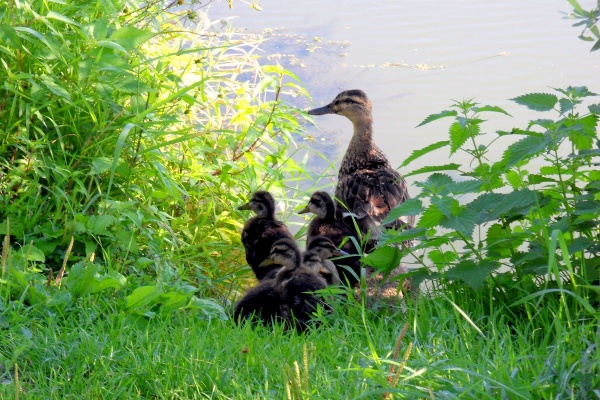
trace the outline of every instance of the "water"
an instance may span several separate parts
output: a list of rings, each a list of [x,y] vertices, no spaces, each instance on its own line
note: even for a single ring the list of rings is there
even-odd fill
[[[574,21],[562,18],[571,9],[566,1],[532,0],[466,0],[436,1],[380,0],[376,2],[303,0],[261,1],[263,10],[259,12],[242,3],[235,2],[231,11],[223,1],[212,4],[209,13],[211,19],[236,17],[231,24],[252,33],[265,33],[270,39],[264,46],[265,56],[270,55],[300,77],[313,98],[313,103],[297,104],[304,108],[320,106],[332,100],[339,91],[357,88],[364,90],[373,102],[375,139],[394,165],[398,165],[415,150],[437,141],[447,139],[448,120],[416,128],[425,117],[448,108],[452,101],[473,98],[480,103],[504,107],[514,118],[497,114],[484,127],[486,132],[524,126],[529,119],[543,117],[544,113],[532,113],[508,99],[534,92],[552,92],[552,88],[584,85],[594,92],[600,92],[600,52],[590,53],[592,43],[578,40],[580,29],[571,27]],[[350,122],[341,116],[317,116],[318,126],[306,127],[309,132],[329,145],[321,146],[338,164],[353,131]],[[408,168],[447,163],[449,154],[444,149],[418,160]],[[580,1],[584,7],[592,7],[596,0]],[[456,162],[469,162],[459,155]]]

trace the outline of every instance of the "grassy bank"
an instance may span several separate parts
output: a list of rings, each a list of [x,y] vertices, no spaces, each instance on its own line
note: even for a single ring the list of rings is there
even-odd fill
[[[3,354],[0,393],[2,398],[108,398],[303,398],[382,398],[387,391],[395,398],[545,398],[595,398],[600,382],[600,367],[597,354],[600,338],[597,321],[574,303],[568,312],[563,307],[561,297],[547,294],[521,305],[492,305],[484,296],[465,294],[421,298],[409,302],[405,312],[396,307],[365,310],[358,301],[336,307],[334,315],[325,317],[321,327],[300,335],[277,326],[273,328],[237,326],[230,320],[202,320],[196,314],[179,313],[149,320],[95,302],[94,298],[81,299],[77,315],[62,316],[22,309],[4,310],[4,315],[12,317],[10,327],[4,323],[0,347]],[[396,342],[405,323],[408,330],[395,351]]]

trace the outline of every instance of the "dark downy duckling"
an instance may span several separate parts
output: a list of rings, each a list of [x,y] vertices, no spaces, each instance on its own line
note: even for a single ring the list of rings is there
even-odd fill
[[[341,92],[329,105],[307,111],[312,115],[335,114],[344,116],[352,122],[354,129],[353,135],[340,166],[335,194],[336,198],[345,206],[347,211],[355,218],[362,234],[372,231],[372,236],[377,236],[381,230],[380,225],[391,210],[410,198],[406,182],[396,169],[392,168],[386,156],[373,141],[373,130],[372,105],[364,92],[360,90],[349,90]],[[395,229],[408,228],[414,226],[414,216],[403,216],[387,226]]]
[[[269,256],[261,264],[261,268],[274,264],[284,265],[276,274],[273,285],[279,294],[281,315],[290,325],[295,326],[300,331],[304,331],[308,325],[313,313],[317,310],[319,304],[328,307],[314,292],[326,288],[327,284],[326,280],[321,276],[302,264],[302,258],[301,253],[293,239],[283,238],[274,243]]]
[[[318,236],[324,236],[330,239],[336,247],[340,247],[343,241],[342,250],[348,254],[348,256],[333,261],[337,268],[338,273],[342,282],[353,286],[359,281],[361,264],[359,255],[355,245],[355,241],[349,239],[353,237],[358,240],[355,230],[348,227],[345,223],[341,221],[341,213],[336,210],[336,204],[328,193],[321,191],[313,193],[306,207],[298,212],[301,214],[311,212],[316,215],[309,224],[307,231],[307,245],[314,238]],[[347,266],[352,271],[348,271]],[[345,242],[344,238],[348,238]]]
[[[256,216],[252,217],[246,222],[242,231],[241,239],[245,248],[247,264],[249,264],[258,280],[268,279],[273,278],[281,266],[276,264],[270,266],[269,268],[259,267],[260,264],[269,256],[273,243],[282,238],[294,239],[284,223],[275,219],[275,200],[269,192],[265,191],[258,191],[253,194],[251,201],[237,208],[240,210],[251,210],[255,212]]]
[[[259,321],[265,324],[272,322],[281,316],[280,309],[280,300],[278,291],[274,288],[274,279],[266,279],[261,281],[255,286],[249,289],[239,301],[235,305],[233,317],[235,322],[252,321]]]
[[[317,272],[326,280],[328,285],[339,285],[341,282],[336,266],[330,258],[345,255],[349,255],[345,251],[338,249],[332,241],[328,237],[319,235],[312,238],[307,243],[307,248],[303,256],[303,265],[308,267]]]

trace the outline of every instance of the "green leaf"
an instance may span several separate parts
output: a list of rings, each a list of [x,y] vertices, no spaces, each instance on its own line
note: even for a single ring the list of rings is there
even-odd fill
[[[439,141],[423,148],[418,150],[413,151],[411,154],[400,166],[401,167],[408,165],[409,163],[422,156],[440,148],[447,146],[451,142],[447,141]]]
[[[417,222],[417,227],[430,228],[437,226],[444,217],[440,210],[435,205],[431,205],[425,210],[419,219],[418,224]]]
[[[454,230],[460,233],[470,239],[472,238],[472,234],[475,227],[478,222],[478,213],[471,209],[461,206],[460,207],[457,202],[452,209],[452,215],[448,216],[440,222],[441,226]]]
[[[61,97],[70,102],[71,101],[71,97],[68,91],[61,86],[57,84],[53,78],[45,74],[40,77],[41,82],[40,83],[44,86],[51,92],[60,97]]]
[[[442,171],[455,171],[460,169],[461,165],[456,163],[452,163],[450,164],[441,165],[435,166],[431,166],[425,167],[412,171],[409,173],[404,175],[404,178],[405,177],[427,173]]]
[[[457,215],[460,211],[460,206],[459,202],[455,199],[450,197],[436,197],[431,198],[431,203],[436,206],[443,215],[447,217],[452,217],[453,215]]]
[[[391,270],[399,265],[401,258],[401,253],[398,247],[394,246],[383,246],[375,248],[375,250],[365,256],[361,257],[361,261],[363,264],[372,266],[379,270]]]
[[[478,112],[476,113],[483,112],[493,112],[502,113],[508,116],[512,116],[510,114],[503,109],[497,106],[493,106],[485,105],[486,106],[478,107],[473,107],[473,111]]]
[[[450,127],[449,133],[451,141],[451,154],[455,153],[470,137],[470,131],[466,125],[462,124],[458,121],[455,121]]]
[[[155,286],[142,286],[135,289],[132,294],[126,297],[126,308],[128,309],[137,310],[146,306],[150,304],[162,294],[162,292],[159,287]]]
[[[112,288],[115,289],[119,289],[125,286],[126,282],[126,278],[121,274],[113,271],[96,279],[96,281],[93,286],[91,293],[97,293],[106,289]]]
[[[398,219],[399,217],[404,216],[417,215],[421,213],[424,209],[421,200],[413,198],[406,201],[400,205],[392,209],[386,218],[382,222],[383,226],[384,225],[388,224]]]
[[[482,187],[483,183],[479,180],[466,180],[464,181],[454,182],[448,185],[447,188],[449,192],[455,195],[460,195],[470,193],[476,193],[480,191]]]
[[[540,154],[546,150],[552,142],[550,135],[545,135],[539,134],[526,137],[513,144],[504,152],[503,161],[510,167],[524,160],[532,158]]]
[[[546,93],[533,93],[516,97],[511,100],[517,103],[525,106],[532,110],[539,111],[549,111],[553,109],[558,101],[558,99],[555,95]]]
[[[426,181],[422,182],[416,182],[415,185],[419,187],[423,188],[423,192],[433,195],[445,195],[449,193],[447,187],[453,184],[454,182],[452,178],[449,175],[440,173],[434,173],[429,176]]]
[[[100,235],[111,236],[112,238],[112,233],[107,229],[115,224],[117,220],[115,216],[104,214],[106,215],[94,215],[90,216],[87,223],[87,227],[89,231],[95,234]]]
[[[73,295],[78,295],[86,293],[90,293],[93,291],[96,281],[96,277],[99,267],[97,264],[87,261],[82,261],[75,264],[71,269],[67,277],[67,287]]]
[[[30,244],[25,246],[21,249],[21,251],[25,259],[29,261],[32,261],[44,263],[46,260],[44,252],[36,246]]]
[[[427,117],[418,125],[416,126],[418,127],[422,126],[436,120],[447,117],[451,116],[455,116],[458,114],[457,111],[453,110],[446,110],[436,114],[432,114]]]
[[[228,318],[223,308],[223,307],[211,300],[205,299],[201,299],[193,295],[186,308],[191,309],[198,309],[202,311],[207,318],[218,318],[222,320],[227,320]]]
[[[132,26],[124,26],[119,29],[113,32],[109,39],[120,44],[124,48],[128,50],[133,50],[140,45],[148,40],[155,35],[150,31],[136,28]]]
[[[500,266],[496,261],[486,260],[478,264],[471,260],[467,260],[458,264],[457,266],[450,269],[444,274],[447,279],[454,280],[461,280],[475,290],[481,288],[485,280],[490,274],[493,271]]]

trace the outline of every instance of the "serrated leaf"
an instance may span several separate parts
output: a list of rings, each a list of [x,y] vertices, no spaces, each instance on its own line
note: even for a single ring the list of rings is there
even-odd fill
[[[456,163],[452,163],[448,164],[435,166],[431,166],[420,168],[409,173],[404,175],[405,177],[427,173],[443,171],[455,171],[460,169],[461,165]]]
[[[408,165],[409,163],[422,156],[440,148],[447,146],[451,142],[447,141],[439,141],[423,148],[418,150],[413,151],[411,154],[400,166],[401,167]]]
[[[548,135],[539,134],[526,137],[511,145],[504,153],[503,160],[507,165],[509,167],[514,165],[524,160],[532,158],[544,152],[552,142],[552,138]]]
[[[475,290],[479,289],[491,272],[500,267],[500,265],[494,261],[486,260],[480,263],[476,263],[471,260],[466,260],[445,272],[445,278],[452,280],[461,280]]]
[[[439,211],[447,217],[451,217],[458,214],[460,211],[460,206],[459,202],[455,199],[450,197],[445,196],[443,197],[435,197],[431,198],[431,203],[437,207]]]
[[[525,106],[532,110],[539,111],[549,111],[553,109],[558,101],[558,99],[555,95],[546,93],[533,93],[515,97],[517,98],[509,99],[517,103]]]
[[[502,113],[508,116],[512,116],[510,114],[500,107],[496,106],[492,106],[486,105],[485,106],[479,107],[473,107],[473,111],[478,112],[493,112]]]
[[[385,225],[395,221],[402,216],[418,215],[424,210],[421,200],[413,198],[406,201],[400,205],[391,210],[386,218],[382,222],[383,225]]]
[[[444,216],[440,211],[435,205],[431,205],[425,210],[419,219],[417,226],[419,228],[431,228],[437,226],[444,217]]]
[[[449,193],[447,187],[453,184],[454,182],[452,178],[449,175],[440,173],[434,173],[429,176],[426,181],[420,182],[416,182],[415,186],[423,188],[423,192],[434,195],[444,195]]]
[[[581,101],[573,101],[568,99],[562,98],[559,101],[559,110],[561,114],[565,114],[573,109],[576,105],[581,103]]]
[[[458,115],[457,111],[453,110],[446,110],[436,114],[432,114],[427,117],[418,125],[416,126],[418,127],[422,126],[436,120],[447,117],[454,116]]]
[[[454,230],[471,239],[473,231],[478,221],[478,213],[468,208],[459,206],[452,209],[452,215],[447,217],[440,222],[441,226]]]
[[[483,183],[479,180],[467,180],[463,181],[455,182],[447,186],[449,192],[455,195],[460,195],[470,193],[476,193],[480,191],[482,187]]]
[[[600,114],[600,104],[594,104],[589,106],[588,105],[588,109],[591,113],[596,114]]]
[[[449,132],[451,145],[451,154],[454,154],[466,141],[470,136],[469,130],[466,125],[461,124],[458,120],[450,126]]]

